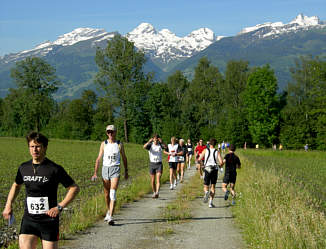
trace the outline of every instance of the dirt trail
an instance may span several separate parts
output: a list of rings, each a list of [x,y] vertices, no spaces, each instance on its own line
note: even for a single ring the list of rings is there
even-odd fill
[[[169,184],[163,184],[158,199],[152,199],[150,194],[138,201],[125,205],[115,217],[116,225],[112,227],[101,221],[97,223],[83,235],[79,235],[66,242],[63,248],[67,249],[80,248],[95,249],[158,248],[166,249],[173,248],[211,248],[235,249],[245,248],[239,231],[235,225],[229,207],[229,201],[224,201],[222,190],[218,181],[216,191],[215,208],[208,208],[208,204],[202,203],[202,198],[198,198],[191,204],[195,210],[191,219],[185,223],[173,225],[173,233],[168,235],[162,233],[161,227],[166,226],[166,221],[162,218],[162,210],[167,204],[175,199],[177,192],[182,186],[182,184],[178,185],[176,190],[169,190]],[[194,169],[186,171],[185,182],[197,172]]]

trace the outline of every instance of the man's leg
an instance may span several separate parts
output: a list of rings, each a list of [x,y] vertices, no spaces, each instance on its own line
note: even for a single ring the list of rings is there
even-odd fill
[[[19,237],[19,245],[20,249],[36,249],[37,246],[38,238],[36,235],[24,234],[20,234]]]
[[[110,195],[109,197],[110,193],[111,181],[109,180],[104,180],[103,178],[103,182],[104,190],[105,200],[108,212],[110,209]]]
[[[170,166],[169,170],[170,174],[170,189],[173,189],[173,167]]]
[[[222,189],[225,193],[224,199],[227,200],[228,199],[229,191],[227,189],[227,185],[229,184],[225,183],[222,183]]]
[[[158,171],[156,174],[156,193],[159,193],[160,187],[160,180],[162,173]]]
[[[184,171],[185,163],[183,162],[184,163],[180,163],[180,167],[181,175],[180,182],[183,182],[184,175]]]
[[[180,170],[181,166],[181,163],[177,163],[177,171],[176,169],[177,180],[181,179],[180,178],[180,172],[181,168]]]
[[[111,217],[112,217],[114,213],[114,209],[116,200],[116,192],[118,188],[119,181],[119,177],[114,177],[116,178],[111,178],[110,196],[110,213]]]
[[[50,241],[42,240],[42,243],[43,249],[58,249],[58,241]]]
[[[151,181],[151,185],[153,193],[157,192],[156,191],[155,180],[155,174],[152,174],[151,172],[150,177]]]

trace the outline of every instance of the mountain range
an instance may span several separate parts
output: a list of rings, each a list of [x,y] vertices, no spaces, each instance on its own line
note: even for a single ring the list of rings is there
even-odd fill
[[[211,30],[207,28],[202,28],[194,31],[184,37],[179,37],[167,29],[157,31],[150,23],[143,23],[130,32],[126,36],[139,49],[143,50],[148,59],[144,68],[145,72],[155,71],[156,80],[163,80],[176,70],[182,70],[190,79],[193,75],[193,70],[199,59],[205,56],[223,72],[228,60],[246,60],[250,62],[250,66],[260,66],[268,63],[274,69],[278,79],[280,88],[284,87],[290,79],[289,69],[294,65],[295,59],[302,55],[326,56],[326,23],[315,16],[309,17],[300,14],[289,23],[285,24],[281,22],[259,24],[255,26],[245,28],[235,36],[227,37],[218,36]],[[85,89],[97,90],[92,80],[98,70],[94,58],[97,47],[104,48],[108,42],[118,32],[108,32],[103,29],[79,28],[63,35],[53,42],[47,41],[32,49],[0,57],[0,97],[4,97],[8,93],[8,89],[15,86],[10,77],[10,70],[17,62],[29,56],[39,56],[55,67],[57,75],[63,83],[55,97],[59,100],[70,98],[79,97],[81,92]]]

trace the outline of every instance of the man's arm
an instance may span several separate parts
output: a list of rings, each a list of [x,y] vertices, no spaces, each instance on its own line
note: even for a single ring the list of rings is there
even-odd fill
[[[224,161],[222,159],[221,154],[218,150],[218,159],[220,167],[222,167],[224,165]]]
[[[204,149],[202,153],[201,152],[200,156],[198,160],[199,162],[204,158],[206,151],[206,149]]]
[[[8,195],[6,204],[2,214],[3,214],[4,219],[9,219],[12,213],[12,204],[18,195],[22,185],[20,185],[15,182],[14,182],[10,190]]]
[[[125,170],[125,179],[128,179],[129,175],[128,174],[128,165],[127,158],[125,154],[124,147],[122,143],[120,143],[120,151],[122,158]]]
[[[149,138],[151,139],[146,143],[144,144],[143,148],[146,149],[147,149],[148,145],[153,141],[153,138]]]
[[[104,142],[102,142],[100,148],[98,156],[95,163],[94,169],[94,173],[92,177],[92,180],[96,180],[97,178],[97,173],[99,166],[100,163],[103,156],[104,150]]]
[[[79,187],[77,184],[73,184],[67,188],[68,190],[65,197],[58,205],[59,205],[63,208],[67,206],[75,197],[79,192]],[[53,207],[47,212],[47,216],[48,215],[53,218],[57,216],[60,212],[61,211],[57,208],[59,207]]]

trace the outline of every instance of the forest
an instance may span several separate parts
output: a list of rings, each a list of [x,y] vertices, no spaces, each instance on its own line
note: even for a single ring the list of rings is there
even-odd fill
[[[273,70],[268,64],[257,67],[250,67],[248,61],[228,61],[226,69],[223,73],[205,57],[201,58],[196,66],[193,79],[189,79],[180,71],[176,71],[163,82],[155,82],[153,73],[144,73],[143,68],[146,58],[144,52],[136,49],[133,43],[118,34],[107,45],[104,49],[97,48],[95,60],[99,70],[94,79],[99,91],[84,90],[80,98],[57,102],[53,96],[61,83],[53,67],[41,58],[30,57],[18,62],[11,72],[11,76],[17,87],[9,90],[9,94],[0,100],[0,136],[25,136],[30,130],[37,130],[52,138],[87,140],[105,140],[105,128],[107,124],[115,124],[118,128],[118,138],[126,142],[143,143],[154,133],[159,134],[165,142],[169,142],[171,136],[193,140],[215,138],[219,141],[227,141],[241,147],[246,143],[249,148],[258,143],[262,147],[271,148],[273,144],[281,144],[288,149],[302,149],[306,143],[312,149],[326,150],[326,61],[320,58],[311,56],[299,57],[291,71],[292,78],[285,89],[280,90]]]

